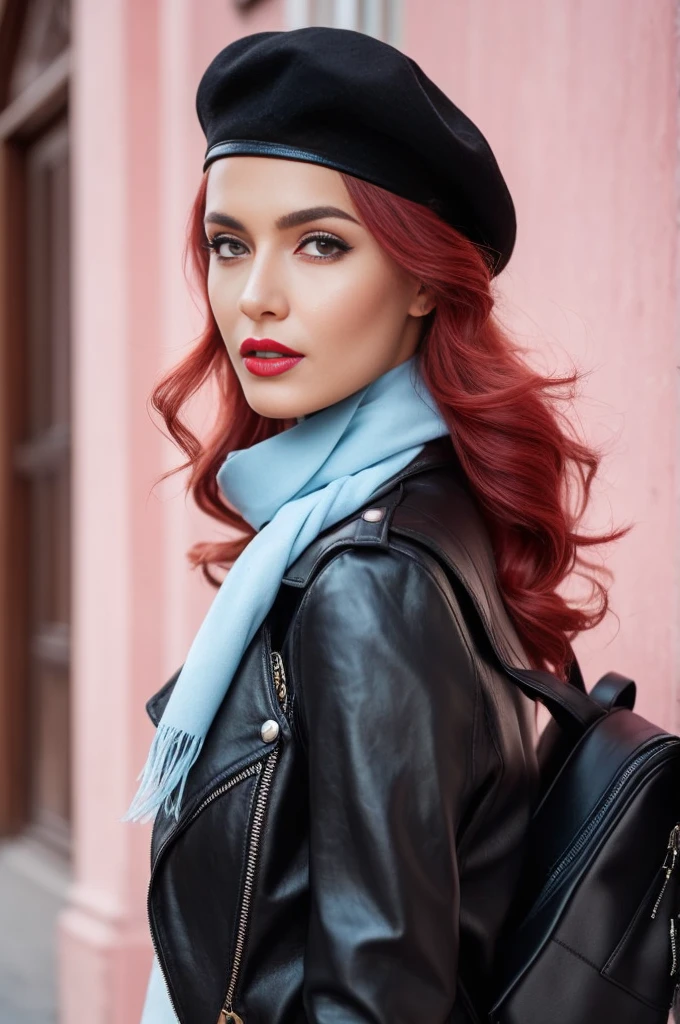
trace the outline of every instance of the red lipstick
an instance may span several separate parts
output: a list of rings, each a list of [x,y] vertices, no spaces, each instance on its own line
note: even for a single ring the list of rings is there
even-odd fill
[[[247,370],[257,376],[273,376],[286,372],[302,360],[303,355],[272,339],[262,338],[264,339],[247,338],[241,343],[239,350]],[[259,356],[254,353],[274,352],[282,356]]]

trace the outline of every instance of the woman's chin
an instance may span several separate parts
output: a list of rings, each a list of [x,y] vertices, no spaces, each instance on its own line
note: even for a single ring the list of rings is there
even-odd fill
[[[254,412],[265,418],[284,420],[295,420],[310,415],[316,408],[312,409],[309,403],[304,403],[300,401],[296,401],[291,396],[285,399],[281,396],[264,396],[260,393],[254,395],[251,390],[243,390],[247,403]]]

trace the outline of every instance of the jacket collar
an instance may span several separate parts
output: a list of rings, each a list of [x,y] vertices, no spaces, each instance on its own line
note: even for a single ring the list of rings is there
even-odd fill
[[[343,544],[352,543],[387,546],[391,513],[400,500],[402,483],[413,476],[438,467],[448,466],[454,468],[459,465],[450,436],[446,435],[426,443],[421,451],[407,466],[384,482],[368,501],[348,516],[319,534],[287,569],[282,579],[283,583],[297,587],[304,587],[321,559],[333,548]],[[383,514],[377,523],[364,520],[363,515],[367,509],[380,509]]]

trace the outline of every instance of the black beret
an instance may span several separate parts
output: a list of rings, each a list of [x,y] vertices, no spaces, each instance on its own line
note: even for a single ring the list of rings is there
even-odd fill
[[[310,27],[293,30],[258,32],[233,41],[215,56],[200,79],[195,106],[207,143],[204,170],[215,160],[230,155],[262,155],[318,163],[374,183],[396,194],[428,206],[470,240],[488,249],[494,275],[500,272],[509,260],[515,242],[516,222],[512,199],[489,144],[474,123],[426,76],[417,64],[396,48],[369,35],[347,29]]]

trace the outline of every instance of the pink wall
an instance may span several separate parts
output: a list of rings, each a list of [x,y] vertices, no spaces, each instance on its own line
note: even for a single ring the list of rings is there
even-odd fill
[[[138,1019],[150,956],[145,910],[149,829],[120,824],[152,735],[142,704],[180,664],[213,593],[188,567],[183,554],[195,538],[214,535],[214,527],[184,501],[180,476],[150,491],[156,476],[180,460],[152,423],[145,404],[156,377],[190,345],[199,323],[182,275],[181,258],[186,215],[200,176],[204,142],[192,108],[198,76],[218,49],[240,33],[285,26],[284,0],[264,1],[243,19],[226,0],[75,0],[74,164],[75,511],[74,686],[76,881],[60,928],[61,1024],[133,1024]],[[593,529],[634,519],[637,527],[606,559],[617,577],[611,595],[621,628],[613,617],[576,644],[590,682],[611,666],[639,677],[641,711],[676,727],[678,555],[677,507],[678,441],[676,287],[676,96],[674,6],[670,1],[604,0],[588,5],[570,0],[517,0],[511,5],[485,0],[428,0],[426,21],[420,0],[405,0],[404,47],[483,128],[499,157],[517,203],[520,230],[516,254],[498,283],[501,315],[545,367],[567,368],[570,356],[591,371],[578,412],[588,437],[611,445],[591,518]]]
[[[593,532],[632,521],[637,525],[626,538],[606,550],[606,563],[616,576],[610,594],[613,611],[598,628],[578,638],[575,647],[590,686],[610,667],[634,677],[638,683],[640,712],[677,729],[680,725],[677,709],[680,537],[678,526],[679,413],[677,371],[680,361],[677,318],[677,67],[674,2],[665,0],[650,5],[633,0],[599,0],[595,3],[533,0],[504,4],[491,0],[429,0],[427,21],[420,17],[418,4],[406,4],[405,48],[482,128],[497,153],[518,209],[518,243],[510,264],[499,279],[501,317],[524,344],[538,351],[537,363],[548,372],[569,371],[571,359],[589,373],[577,411],[587,438],[608,448],[588,525]]]

